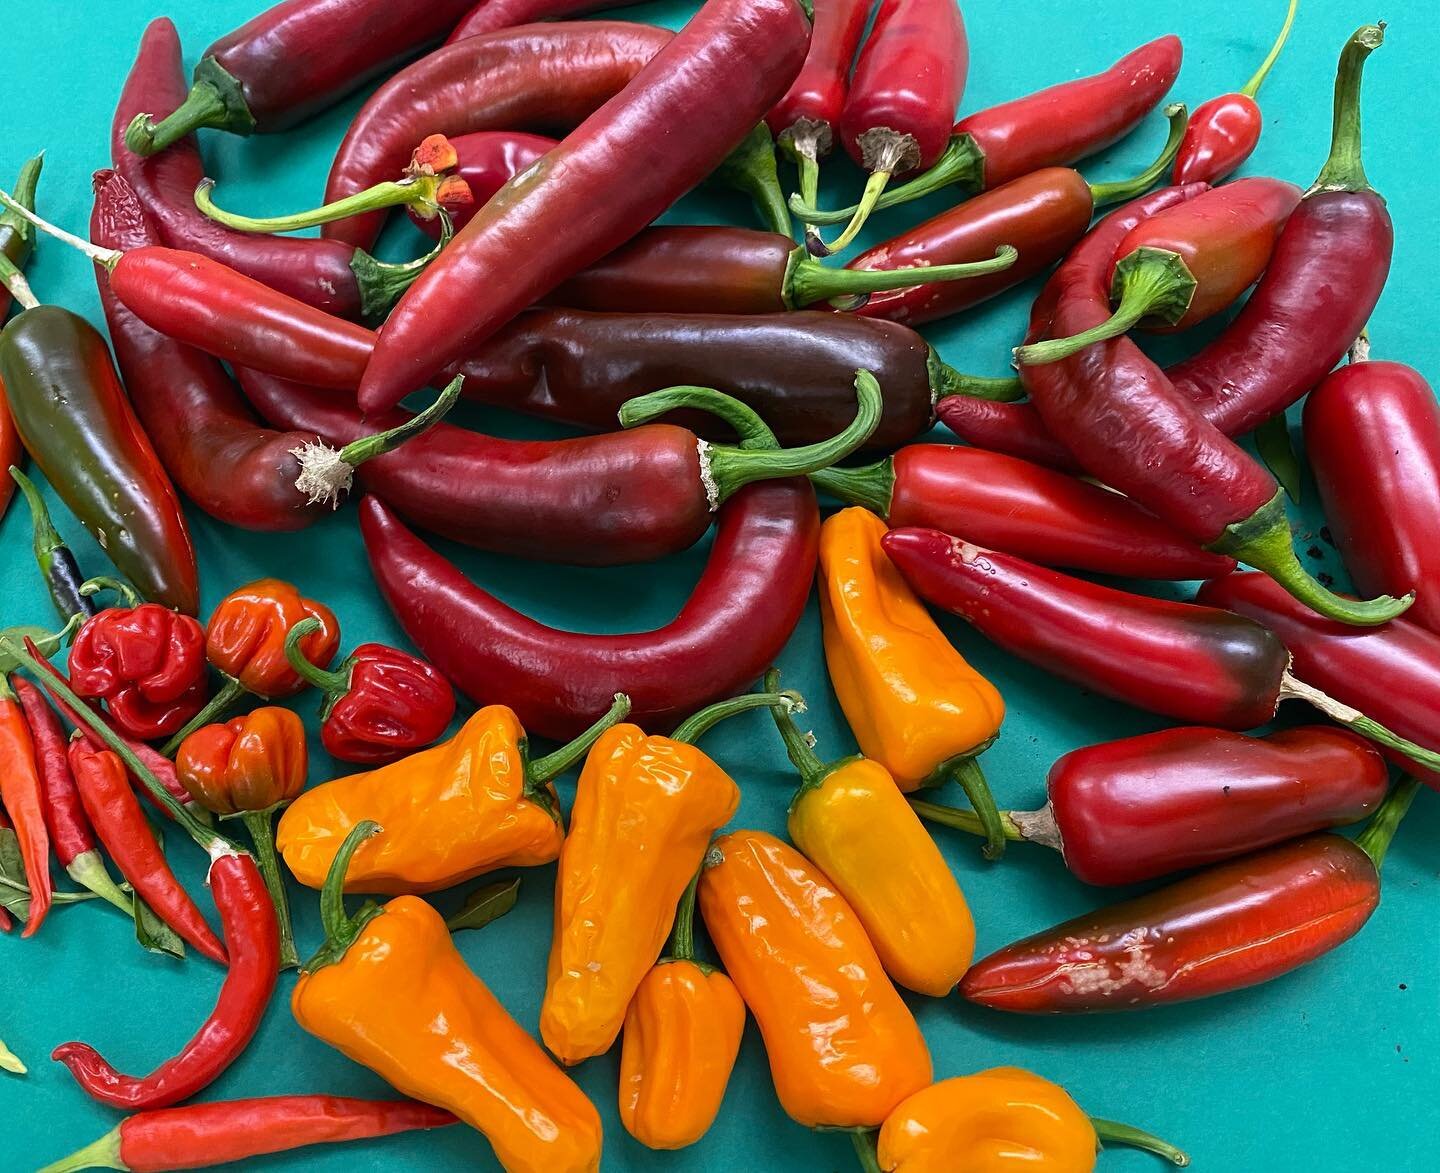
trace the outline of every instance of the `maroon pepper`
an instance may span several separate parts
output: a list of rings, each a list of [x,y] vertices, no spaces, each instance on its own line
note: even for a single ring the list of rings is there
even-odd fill
[[[616,0],[481,0],[477,3],[473,4],[469,13],[459,21],[447,39],[448,43],[512,27],[546,21],[556,21],[583,15],[596,11],[623,6]]]
[[[961,394],[944,397],[936,405],[936,418],[967,443],[983,449],[1006,454],[1059,471],[1078,473],[1083,471],[1073,455],[1051,435],[1032,404]],[[985,381],[1000,395],[1009,395],[1012,379],[997,378]]]
[[[455,696],[449,682],[429,663],[405,652],[377,643],[362,644],[334,670],[322,669],[305,658],[299,642],[320,624],[309,618],[292,628],[285,639],[285,653],[292,667],[301,678],[324,693],[321,736],[329,754],[348,763],[379,764],[393,761],[437,741],[451,722],[455,709]]]
[[[557,145],[557,140],[541,135],[507,131],[480,131],[450,139],[458,159],[454,172],[468,187],[473,197],[472,203],[449,210],[453,228],[458,231],[468,223],[478,209],[514,176],[524,170]],[[408,212],[412,222],[433,239],[440,240],[442,223],[440,216],[423,217],[411,207]]]

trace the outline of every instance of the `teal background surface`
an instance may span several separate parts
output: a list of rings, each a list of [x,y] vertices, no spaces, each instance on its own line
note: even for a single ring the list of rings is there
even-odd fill
[[[1435,917],[1440,802],[1422,793],[1386,864],[1384,903],[1359,938],[1297,974],[1226,998],[1128,1016],[1032,1020],[911,996],[941,1077],[1015,1063],[1062,1082],[1089,1112],[1146,1126],[1184,1146],[1202,1170],[1418,1173],[1432,1168],[1440,1061],[1440,943]],[[182,1045],[213,1004],[220,973],[203,960],[172,961],[143,954],[114,910],[95,903],[60,910],[35,940],[0,936],[0,1036],[31,1065],[27,1079],[0,1075],[0,1170],[10,1173],[49,1162],[112,1127],[115,1114],[91,1102],[47,1053],[65,1039],[87,1039],[124,1070],[147,1071]],[[1393,22],[1366,80],[1367,163],[1398,224],[1394,271],[1372,325],[1376,351],[1436,374],[1433,275],[1437,222],[1431,150],[1438,130],[1430,103],[1440,31],[1426,0],[1304,0],[1290,45],[1262,95],[1266,136],[1245,171],[1310,182],[1325,154],[1334,56],[1355,26],[1383,15]],[[251,16],[260,0],[15,1],[7,6],[8,50],[0,81],[0,182],[10,182],[25,156],[47,149],[40,205],[47,216],[80,233],[88,222],[90,171],[107,164],[110,112],[146,20],[166,10],[179,25],[190,65],[212,39]],[[1169,31],[1184,37],[1186,63],[1173,96],[1192,104],[1241,85],[1267,50],[1285,5],[1199,0],[1172,6],[1126,0],[971,0],[965,7],[973,55],[966,111],[1102,68],[1135,44]],[[849,1139],[806,1132],[779,1111],[753,1022],[720,1119],[700,1145],[674,1155],[647,1152],[621,1129],[614,1108],[619,1048],[574,1072],[606,1118],[605,1170],[853,1169]],[[1004,656],[958,623],[944,623],[960,649],[1001,687],[1010,707],[1003,735],[984,760],[1001,805],[1028,808],[1042,801],[1044,772],[1059,754],[1081,745],[1160,727],[1159,720],[1069,686]],[[288,576],[339,612],[346,644],[404,639],[373,590],[350,507],[309,530],[285,537],[237,533],[191,510],[207,609],[228,590],[265,573]],[[531,564],[444,545],[472,576],[529,613],[579,629],[643,629],[669,620],[703,566],[705,544],[654,566],[599,570]],[[1015,844],[1002,864],[985,865],[973,840],[941,832],[940,840],[977,914],[980,954],[1116,896],[1075,882],[1049,851]],[[203,149],[227,206],[263,214],[313,205],[358,96],[284,137],[204,136]],[[298,1030],[288,1012],[289,974],[251,1048],[204,1098],[311,1092],[386,1095],[381,1080]],[[553,867],[526,871],[518,909],[493,927],[457,939],[468,961],[528,1029],[535,1029],[548,946]],[[454,1130],[257,1160],[261,1170],[496,1168],[483,1138]],[[768,721],[757,716],[721,727],[705,745],[741,782],[745,798],[735,823],[781,831],[792,778]],[[1002,374],[1034,285],[925,332],[960,369]],[[854,747],[826,684],[814,604],[780,660],[787,685],[805,691],[822,752],[837,757]],[[13,506],[0,527],[0,623],[48,623],[52,616],[29,558],[26,511]],[[88,264],[48,239],[30,270],[38,294],[102,321]],[[1083,166],[1090,177],[1119,178],[1145,165],[1164,134],[1158,113],[1131,139]],[[709,191],[684,200],[673,219],[751,222],[747,206]],[[1295,519],[1300,548],[1315,547],[1312,566],[1340,574],[1334,554],[1319,538],[1313,485]],[[319,942],[315,894],[295,889],[294,905],[302,957]],[[513,435],[551,434],[529,421],[470,409],[467,422]],[[56,519],[91,574],[107,564],[76,522],[60,510]],[[858,174],[845,162],[825,167],[825,199],[858,191]],[[693,6],[655,2],[624,14],[677,26]],[[874,241],[921,217],[916,207],[878,215],[866,238]],[[1159,1168],[1152,1157],[1116,1150],[1099,1159],[1113,1173]],[[201,858],[176,838],[172,856],[197,893]],[[419,239],[403,224],[386,241],[390,256],[414,255]],[[313,781],[340,772],[314,743]],[[298,702],[313,727],[312,699]]]

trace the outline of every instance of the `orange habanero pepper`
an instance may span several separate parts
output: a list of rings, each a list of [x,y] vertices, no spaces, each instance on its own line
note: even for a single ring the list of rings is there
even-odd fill
[[[798,851],[767,833],[745,829],[719,838],[707,855],[698,895],[704,922],[724,964],[761,1029],[777,1094],[785,1111],[803,1126],[848,1129],[878,1127],[897,1104],[932,1081],[932,1066],[927,1046],[911,1012],[888,979],[861,922],[845,900]]]
[[[302,794],[279,819],[277,844],[295,878],[309,887],[320,888],[347,834],[362,820],[374,820],[384,829],[359,849],[345,879],[346,891],[391,894],[420,894],[444,889],[499,867],[540,865],[558,858],[564,835],[552,779],[574,764],[596,739],[628,712],[629,700],[620,694],[609,712],[579,738],[544,758],[528,761],[526,737],[514,712],[505,706],[486,706],[472,715],[451,739],[385,766],[326,782]]]
[[[1088,1117],[1063,1088],[1023,1069],[1002,1067],[941,1081],[909,1097],[892,1112],[879,1132],[877,1152],[868,1138],[856,1136],[857,1151],[868,1169],[892,1173],[1033,1173],[1089,1173],[1094,1167],[1101,1140],[1142,1148],[1183,1167],[1190,1159],[1174,1146],[1135,1128]]]
[[[858,915],[888,974],[905,988],[937,997],[950,993],[972,960],[975,940],[974,921],[959,885],[936,844],[886,769],[861,755],[823,764],[789,714],[777,708],[771,711],[801,782],[789,806],[788,829],[791,840],[829,879]],[[772,669],[764,681],[767,691],[777,687],[779,674]]]
[[[863,755],[884,767],[906,793],[956,777],[986,824],[986,858],[998,858],[1004,848],[1003,824],[975,759],[998,735],[1006,708],[999,692],[956,651],[886,555],[880,542],[888,530],[884,521],[864,508],[850,507],[830,516],[821,527],[819,569],[823,643],[831,683]]]
[[[699,878],[697,870],[679,904],[669,955],[656,964],[641,982],[626,1014],[620,1068],[619,1113],[623,1125],[631,1135],[651,1149],[674,1150],[695,1143],[708,1131],[718,1114],[740,1048],[747,1008],[733,983],[721,970],[695,960],[693,938],[694,905]]]
[[[713,834],[733,816],[741,797],[736,782],[691,742],[728,716],[762,707],[801,704],[797,694],[748,694],[712,705],[681,723],[670,736],[650,735],[628,723],[605,732],[589,752],[578,781],[569,830],[560,854],[555,891],[555,921],[539,1029],[544,1043],[563,1064],[571,1065],[607,1051],[618,1036],[637,987],[658,958],[672,929],[677,903],[700,866]]]
[[[352,918],[344,910],[345,869],[359,841],[379,829],[365,821],[354,827],[338,851],[320,901],[327,942],[303,967],[291,999],[292,1013],[300,1027],[381,1076],[404,1095],[448,1110],[486,1136],[503,1168],[511,1173],[592,1173],[599,1169],[602,1139],[600,1118],[591,1102],[508,1013],[457,952],[443,918],[425,900],[401,895],[382,907],[368,901]]]

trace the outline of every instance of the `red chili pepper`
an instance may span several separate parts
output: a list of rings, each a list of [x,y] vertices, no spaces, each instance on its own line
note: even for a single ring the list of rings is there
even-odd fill
[[[450,1112],[411,1101],[376,1101],[324,1095],[293,1095],[226,1101],[141,1112],[126,1118],[112,1130],[70,1156],[47,1166],[41,1173],[69,1173],[94,1167],[128,1170],[132,1173],[160,1173],[218,1165],[309,1146],[372,1138],[449,1126],[457,1121]]]
[[[467,580],[461,572],[410,532],[382,502],[370,497],[361,502],[361,527],[371,565],[383,597],[419,650],[476,704],[504,703],[513,708],[524,726],[539,735],[565,740],[587,727],[619,690],[632,697],[632,720],[648,728],[667,728],[707,704],[742,690],[764,671],[792,633],[804,609],[816,565],[819,521],[812,491],[802,479],[751,485],[724,507],[704,572],[681,612],[666,626],[644,633],[593,635],[556,630],[523,615]]]
[[[1281,53],[1292,27],[1299,0],[1290,0],[1285,20],[1279,35],[1257,71],[1240,91],[1210,99],[1197,108],[1175,163],[1172,182],[1178,184],[1200,181],[1218,183],[1239,167],[1254,152],[1263,128],[1263,119],[1255,99],[1262,84]]]
[[[386,322],[357,393],[357,402],[367,414],[387,410],[450,363],[462,358],[535,299],[626,241],[712,172],[749,133],[798,72],[809,40],[809,26],[794,0],[708,0],[686,27],[611,101],[524,174],[499,192],[402,296]],[[539,254],[527,243],[543,237],[551,243]],[[675,126],[685,125],[683,140],[675,138]],[[597,198],[623,189],[623,198]],[[443,53],[465,48],[464,40]]]
[[[1075,750],[1058,759],[1047,775],[1047,803],[1038,810],[1004,812],[1006,838],[1035,842],[1060,851],[1069,870],[1083,882],[1099,885],[1132,884],[1245,854],[1313,832],[1355,822],[1376,811],[1388,788],[1388,771],[1380,752],[1356,735],[1323,725],[1278,731],[1263,738],[1201,727],[1170,729]],[[924,818],[978,834],[983,831],[975,814],[914,799],[911,803]]]
[[[18,841],[30,894],[29,912],[23,936],[29,937],[39,930],[51,906],[52,888],[49,871],[51,845],[44,817],[45,804],[42,782],[36,759],[36,749],[22,709],[5,676],[0,673],[0,802],[12,822]]]
[[[983,449],[1006,454],[1059,471],[1078,473],[1083,471],[1073,455],[1049,433],[1034,406],[1027,402],[1012,402],[966,394],[955,394],[943,398],[936,405],[936,418],[967,443]],[[1002,394],[1008,393],[1010,379],[983,380]]]
[[[459,136],[449,140],[459,159],[453,173],[466,183],[473,196],[473,203],[449,211],[453,226],[457,231],[469,223],[477,210],[515,175],[524,170],[557,145],[557,140],[541,135],[507,131],[481,131]],[[422,218],[412,207],[409,211],[411,222],[434,239],[440,239],[442,221],[438,217]]]
[[[1305,451],[1319,487],[1325,515],[1346,566],[1359,590],[1416,591],[1416,603],[1405,618],[1440,633],[1440,554],[1433,537],[1440,532],[1440,410],[1431,387],[1415,369],[1396,362],[1368,361],[1368,344],[1357,344],[1350,363],[1332,374],[1307,398],[1304,411]]]
[[[304,620],[289,632],[285,646],[291,666],[306,682],[324,692],[321,737],[327,751],[339,760],[365,764],[388,763],[433,743],[445,732],[455,712],[455,696],[449,683],[432,665],[412,655],[376,642],[359,645],[333,672],[321,669],[307,661],[299,646],[301,639],[319,626],[316,620]]]
[[[1374,912],[1380,901],[1380,867],[1395,830],[1419,785],[1408,778],[1387,799],[1355,842],[1334,834],[1313,835],[1220,865],[1136,899],[1078,917],[1009,946],[972,965],[959,986],[966,999],[991,1008],[1021,1013],[1068,1013],[1140,1009],[1226,993],[1274,979],[1325,954],[1356,934]]]
[[[356,88],[444,36],[473,0],[284,0],[208,46],[195,70],[195,83],[181,107],[157,123],[150,113],[138,114],[128,128],[125,143],[138,154],[153,155],[202,126],[243,135],[284,130],[325,109]]]
[[[619,0],[482,0],[478,3],[470,0],[474,5],[468,14],[461,19],[447,39],[446,45],[456,41],[505,29],[545,21],[557,21],[620,6]]]

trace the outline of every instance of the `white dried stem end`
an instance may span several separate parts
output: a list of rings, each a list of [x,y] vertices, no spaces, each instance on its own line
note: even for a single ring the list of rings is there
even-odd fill
[[[354,467],[341,458],[340,451],[322,442],[309,442],[289,451],[296,458],[301,470],[295,482],[296,489],[307,497],[307,505],[329,504],[332,509],[337,509],[342,497],[348,493],[353,483]]]

